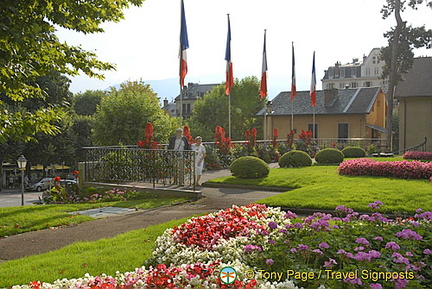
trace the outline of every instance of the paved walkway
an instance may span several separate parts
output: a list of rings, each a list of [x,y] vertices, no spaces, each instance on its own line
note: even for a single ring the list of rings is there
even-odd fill
[[[243,205],[247,205],[263,198],[278,194],[278,192],[262,191],[243,189],[217,188],[202,187],[201,188],[203,198],[195,202],[172,206],[163,207],[149,210],[142,210],[131,213],[102,218],[96,220],[62,228],[41,230],[12,236],[6,238],[0,239],[0,261],[10,260],[32,255],[43,253],[58,249],[78,241],[94,241],[103,238],[108,238],[113,237],[119,234],[176,219],[180,219],[194,215],[207,213],[230,207],[234,204],[239,206]],[[220,171],[206,172],[202,178],[203,183],[204,181],[218,177],[230,175],[229,170],[222,170]],[[273,167],[278,164],[272,164]]]

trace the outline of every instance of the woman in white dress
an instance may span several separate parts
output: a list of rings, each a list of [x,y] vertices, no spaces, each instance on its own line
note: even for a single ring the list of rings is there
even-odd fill
[[[200,186],[199,181],[202,175],[204,165],[204,161],[206,154],[206,150],[203,144],[202,143],[202,137],[198,136],[197,136],[195,140],[196,142],[191,146],[192,150],[196,152],[195,159],[195,186]]]

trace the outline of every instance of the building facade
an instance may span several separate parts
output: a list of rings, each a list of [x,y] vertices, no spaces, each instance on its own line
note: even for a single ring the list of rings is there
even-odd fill
[[[267,110],[266,121],[266,131],[271,133],[274,128],[278,129],[280,136],[286,136],[293,128],[296,135],[300,134],[301,130],[313,130],[314,118],[315,113],[315,133],[314,138],[325,139],[337,139],[342,140],[350,138],[363,138],[385,140],[386,136],[385,123],[386,106],[385,95],[380,87],[364,87],[353,89],[345,89],[341,90],[335,89],[323,91],[317,91],[317,99],[315,108],[311,107],[309,91],[299,91],[291,104],[290,99],[290,92],[281,92],[273,99],[271,110]],[[259,115],[264,116],[266,109],[259,111]],[[271,135],[266,137],[271,140]]]
[[[426,137],[426,151],[432,151],[432,57],[414,58],[413,66],[409,72],[403,76],[403,80],[397,86],[395,92],[395,97],[399,102],[399,150],[404,151],[416,146],[425,141]]]
[[[343,64],[338,62],[333,66],[329,67],[325,72],[325,77],[321,80],[323,90],[352,88],[353,89],[360,87],[373,87],[380,86],[385,94],[388,89],[388,79],[381,79],[382,70],[385,63],[380,60],[380,48],[374,48],[369,54],[368,56],[364,55],[362,61],[355,57],[351,63]]]
[[[207,93],[214,89],[212,88],[220,84],[206,84],[188,83],[188,85],[184,87],[182,94],[182,98],[180,102],[180,94],[175,99],[176,111],[176,115],[178,116],[182,115],[185,120],[191,117],[195,103],[198,99],[203,97]],[[182,108],[182,113],[180,112]]]

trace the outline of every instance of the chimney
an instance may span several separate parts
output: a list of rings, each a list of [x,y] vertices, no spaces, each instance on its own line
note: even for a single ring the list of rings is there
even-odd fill
[[[338,95],[338,91],[339,90],[335,89],[324,90],[324,105],[327,106],[332,106],[335,101],[336,101]]]
[[[163,102],[163,107],[167,107],[168,105],[168,100],[166,97]]]

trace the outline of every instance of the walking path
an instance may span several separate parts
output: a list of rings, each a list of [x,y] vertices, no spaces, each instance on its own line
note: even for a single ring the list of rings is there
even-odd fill
[[[186,218],[198,214],[203,214],[216,211],[230,207],[235,204],[239,206],[243,205],[247,205],[263,198],[278,194],[278,192],[260,191],[245,189],[219,188],[202,187],[201,188],[203,198],[195,202],[146,210],[133,212],[117,215],[62,228],[48,229],[11,236],[6,238],[0,239],[0,262],[43,253],[58,249],[78,241],[95,241],[102,238],[110,238],[119,234],[176,219]],[[229,170],[207,172],[203,175],[202,180],[204,182],[210,179],[230,175]],[[272,164],[271,167],[277,166],[277,164]]]

